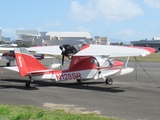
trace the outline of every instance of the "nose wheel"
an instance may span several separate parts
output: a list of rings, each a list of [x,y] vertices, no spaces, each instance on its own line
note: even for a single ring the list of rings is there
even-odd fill
[[[83,82],[82,79],[77,79],[78,84],[79,83],[82,83]]]
[[[7,61],[6,66],[10,66],[10,62],[8,62]]]
[[[30,80],[26,82],[25,87],[28,88],[30,87],[31,80],[30,82]]]
[[[106,78],[105,83],[108,85],[112,85],[113,84],[113,80],[110,78]]]

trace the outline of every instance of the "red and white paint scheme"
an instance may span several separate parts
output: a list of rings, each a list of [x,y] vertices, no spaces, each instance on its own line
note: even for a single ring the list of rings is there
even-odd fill
[[[14,52],[15,54],[15,58],[17,63],[18,69],[16,69],[12,67],[4,67],[11,70],[19,71],[20,75],[20,76],[24,77],[25,76],[29,76],[30,80],[26,83],[26,87],[29,87],[32,80],[48,79],[57,81],[72,80],[76,80],[81,83],[81,80],[96,79],[97,79],[101,78],[105,80],[106,84],[112,85],[113,81],[111,78],[107,77],[114,74],[119,75],[124,75],[132,72],[135,69],[127,67],[128,61],[130,56],[146,56],[156,51],[152,48],[146,47],[147,48],[131,47],[116,46],[96,45],[89,45],[87,44],[80,47],[75,46],[67,45],[60,46],[60,51],[55,49],[58,47],[50,46],[44,46],[37,50],[39,52],[37,53],[46,54],[54,54],[58,55],[58,54],[63,56],[64,59],[64,55],[70,59],[70,64],[68,69],[66,70],[61,70],[51,69],[46,67],[39,62],[34,56],[27,54],[28,51],[24,48],[16,48]],[[128,57],[128,58],[125,63],[121,61],[117,61],[112,59],[112,57]],[[63,59],[62,59],[62,65],[63,63]]]

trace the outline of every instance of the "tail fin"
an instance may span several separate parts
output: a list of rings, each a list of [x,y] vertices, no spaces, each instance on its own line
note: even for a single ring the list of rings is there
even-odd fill
[[[34,56],[28,54],[29,52],[24,48],[15,48],[15,57],[17,64],[17,65],[19,69],[20,76],[25,76],[30,75],[28,74],[34,71],[47,70],[47,68],[40,63]]]

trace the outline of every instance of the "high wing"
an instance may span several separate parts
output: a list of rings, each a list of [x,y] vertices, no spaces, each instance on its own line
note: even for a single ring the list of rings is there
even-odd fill
[[[59,47],[60,46],[37,46],[33,47],[25,48],[29,51],[33,51],[37,53],[46,54],[57,55],[61,55],[61,51]],[[0,47],[0,50],[5,51],[10,51],[8,50],[15,51],[13,50],[17,47]]]
[[[45,58],[45,59],[48,58],[55,58],[52,56],[48,56],[44,55],[50,53],[50,51],[47,51],[51,49],[53,53],[55,53],[54,55],[59,54],[61,53],[57,53],[58,52],[54,50],[59,50],[60,52],[59,46],[55,47],[59,49],[55,49],[52,45],[52,48],[51,46],[47,46],[47,49],[46,46],[42,46],[40,47],[32,47],[26,48],[27,50],[31,52],[32,51],[36,52],[37,53],[38,53],[40,50],[41,54],[36,54],[33,55],[36,59],[41,60]],[[0,53],[0,61],[3,56],[8,62],[7,61],[6,66],[10,66],[11,65],[11,61],[14,61],[15,60],[14,49],[18,48],[16,47],[0,47],[1,52],[2,51],[6,51],[8,52],[4,52],[2,53],[4,54]],[[43,52],[45,53],[42,53]]]
[[[14,50],[16,48],[12,47],[0,47],[0,50],[5,51]]]
[[[27,48],[28,51],[35,51],[37,53],[44,54],[57,55],[61,55],[61,51],[62,52],[59,47],[60,46],[55,45],[57,46],[39,46]]]
[[[88,47],[83,49],[83,50],[80,51],[76,54],[73,56],[83,56],[98,55],[106,55],[110,57],[122,57],[137,56],[145,56],[150,54],[151,53],[155,52],[155,49],[154,49],[150,47],[140,47],[124,46],[116,46],[108,45],[110,46],[106,45],[89,45]]]
[[[125,46],[120,46],[104,45],[87,45],[83,47],[82,48],[79,52],[74,55],[75,56],[90,56],[101,55],[105,55],[111,57],[121,57],[138,56],[146,56],[156,51],[154,50],[156,49],[149,47],[141,47]],[[32,51],[32,50],[38,53],[44,54],[57,55],[61,55],[62,51],[60,50],[59,46],[41,46],[39,47],[32,47],[27,49],[27,50]]]
[[[105,55],[111,57],[121,57],[138,56],[145,56],[150,54],[156,51],[154,50],[156,49],[149,47],[141,47],[125,46],[120,46],[104,45],[88,45],[86,46],[88,47],[84,46],[85,47],[73,56],[88,56],[101,55]],[[27,48],[28,51],[33,51],[37,53],[45,54],[56,55],[61,55],[62,51],[60,49],[58,45],[54,45],[56,46],[39,46]],[[14,48],[6,48],[0,47],[0,50],[14,50]]]
[[[44,54],[57,55],[61,55],[61,51],[62,52],[59,47],[60,46],[54,45],[56,46],[40,46],[25,48],[29,51],[32,51],[37,53]],[[13,50],[17,47],[0,47],[0,50],[3,51],[15,51]]]
[[[0,47],[15,47],[19,45],[15,44],[11,43],[13,44],[0,44]]]

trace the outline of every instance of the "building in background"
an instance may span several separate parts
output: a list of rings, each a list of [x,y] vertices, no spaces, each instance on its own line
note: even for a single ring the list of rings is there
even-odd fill
[[[0,41],[2,41],[2,30],[0,28]]]
[[[137,41],[131,41],[130,44],[132,46],[139,46],[148,47],[152,47],[156,49],[156,51],[158,51],[159,53],[160,49],[160,38],[152,38],[152,40],[146,40],[148,39]]]
[[[94,41],[95,44],[108,45],[110,45],[109,39],[107,37],[95,36],[93,41]]]
[[[44,39],[44,44],[80,44],[85,42],[86,43],[91,43],[93,39],[92,38],[90,33],[88,32],[48,32],[47,31],[46,36],[50,37],[50,40],[49,41],[45,40]]]
[[[12,39],[10,37],[6,37],[2,36],[2,29],[0,29],[0,41],[7,42],[8,42]]]
[[[12,40],[11,39],[10,37],[3,37],[2,35],[2,41],[8,42]]]
[[[16,41],[16,43],[20,45],[24,44],[28,46],[35,46],[52,45],[69,44],[81,44],[85,43],[94,44],[101,44],[106,45],[110,44],[108,39],[107,37],[103,37],[97,36],[93,38],[89,32],[50,32],[52,31],[44,32],[40,32],[36,30],[16,30],[16,32],[15,32],[18,37],[15,41]]]
[[[40,38],[40,33],[36,30],[16,30],[16,32],[15,32],[18,37],[18,39],[15,39],[16,43],[20,45],[24,44],[30,46],[34,45],[35,44],[35,40]]]
[[[36,30],[16,30],[16,34],[18,37],[18,39],[14,40],[18,43],[16,44],[25,44],[29,46],[36,46],[47,45],[51,45],[68,44],[79,44],[83,42],[88,43],[92,42],[93,40],[89,32],[39,32]]]

